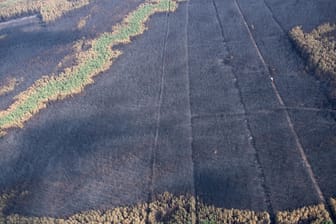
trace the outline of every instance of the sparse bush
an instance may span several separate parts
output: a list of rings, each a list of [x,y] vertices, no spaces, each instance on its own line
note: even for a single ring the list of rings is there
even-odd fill
[[[276,222],[279,224],[295,224],[299,223],[306,224],[317,224],[332,223],[332,220],[331,220],[328,212],[323,204],[320,204],[320,205],[304,207],[300,209],[298,209],[291,211],[278,212],[276,215]]]

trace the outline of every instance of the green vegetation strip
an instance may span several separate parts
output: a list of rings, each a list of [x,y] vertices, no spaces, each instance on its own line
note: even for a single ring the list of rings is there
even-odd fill
[[[38,80],[29,88],[15,97],[15,102],[6,110],[0,112],[0,135],[4,135],[7,129],[17,127],[23,127],[24,122],[30,119],[34,114],[38,113],[41,109],[46,107],[47,102],[64,99],[64,98],[81,92],[84,87],[94,82],[92,78],[111,67],[113,60],[118,57],[122,52],[111,49],[118,44],[125,44],[131,42],[131,38],[141,34],[146,30],[145,24],[151,15],[157,12],[163,12],[174,11],[177,7],[177,2],[173,0],[151,0],[140,5],[136,10],[132,12],[119,24],[113,27],[113,32],[109,33],[103,33],[97,38],[90,41],[86,41],[83,45],[90,46],[89,50],[79,52],[76,56],[77,65],[65,69],[63,73],[59,74],[58,76],[52,75],[44,77]]]
[[[309,33],[304,32],[301,27],[295,27],[291,30],[289,34],[292,40],[302,55],[307,61],[309,67],[320,79],[324,81],[328,84],[330,88],[329,95],[332,100],[336,100],[336,24],[331,24],[327,23],[319,26],[313,30]]]
[[[5,20],[16,17],[19,17],[23,15],[28,15],[38,13],[41,15],[43,21],[50,22],[55,20],[60,17],[65,13],[72,10],[82,7],[90,3],[91,0],[5,0],[0,2],[0,20]]]

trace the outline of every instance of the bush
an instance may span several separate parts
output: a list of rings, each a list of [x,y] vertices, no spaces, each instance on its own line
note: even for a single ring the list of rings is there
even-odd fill
[[[305,207],[291,211],[278,212],[276,215],[276,222],[279,224],[295,224],[299,223],[306,224],[321,224],[332,223],[332,221],[330,217],[328,212],[323,204],[319,204],[321,205],[311,206]]]

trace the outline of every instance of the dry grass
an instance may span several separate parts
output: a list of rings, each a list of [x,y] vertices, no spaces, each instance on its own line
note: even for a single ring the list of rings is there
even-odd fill
[[[315,29],[309,33],[304,33],[301,27],[295,27],[291,30],[289,34],[294,43],[301,53],[302,55],[307,61],[309,67],[320,79],[328,84],[330,88],[329,94],[332,100],[336,100],[336,24],[324,24],[319,26]]]
[[[6,129],[18,127],[23,127],[23,124],[42,109],[46,107],[47,102],[60,100],[81,92],[88,85],[94,82],[94,77],[110,68],[113,62],[122,52],[112,49],[115,45],[131,43],[131,38],[141,34],[146,30],[145,23],[149,20],[150,16],[158,12],[174,11],[177,7],[177,2],[170,0],[151,0],[140,5],[136,10],[132,12],[119,24],[113,27],[113,32],[109,33],[104,33],[95,39],[91,40],[86,40],[82,42],[81,46],[89,46],[89,49],[81,51],[75,55],[76,60],[75,65],[64,69],[64,71],[57,76],[53,74],[44,77],[38,80],[30,87],[15,97],[15,102],[7,109],[0,112],[0,134],[4,134]],[[73,47],[80,47],[77,42]]]
[[[58,1],[52,0],[6,0],[1,2],[0,3],[0,20],[5,20],[11,18],[35,13],[39,13],[45,22],[50,22],[55,20],[60,17],[65,13],[72,10],[82,7],[89,4],[90,0],[56,0]]]
[[[0,96],[4,95],[14,90],[17,85],[19,85],[20,81],[15,78],[7,78],[7,80],[6,80],[4,85],[0,86]]]
[[[276,216],[276,222],[279,224],[299,224],[297,223],[304,224],[323,224],[332,223],[332,221],[330,217],[328,212],[323,204],[318,205],[314,206],[309,206],[298,209],[291,211],[278,212]]]

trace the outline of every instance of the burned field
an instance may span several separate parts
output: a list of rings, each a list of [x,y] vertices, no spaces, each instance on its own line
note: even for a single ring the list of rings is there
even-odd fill
[[[318,64],[312,64],[314,55],[298,45],[291,30],[298,25],[304,38],[323,23],[336,24],[336,2],[332,0],[323,1],[243,0],[191,0],[187,1],[167,0],[93,0],[89,1],[66,1],[58,11],[43,15],[45,5],[4,16],[0,28],[0,178],[0,223],[266,223],[332,223],[335,219],[336,175],[336,125],[334,104],[330,97],[330,85],[314,75],[320,73]],[[314,69],[305,69],[309,62]],[[333,38],[334,33],[330,32],[327,38]],[[0,0],[0,4],[14,1]],[[333,57],[327,61],[334,65]]]

